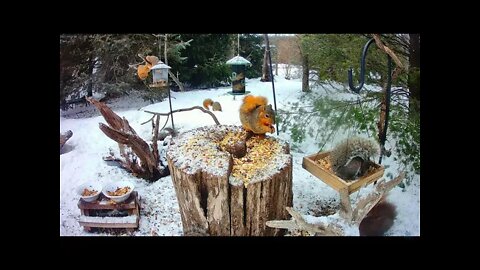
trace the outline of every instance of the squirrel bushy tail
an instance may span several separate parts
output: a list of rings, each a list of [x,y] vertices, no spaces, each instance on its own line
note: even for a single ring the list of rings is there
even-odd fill
[[[222,108],[220,103],[218,102],[214,102],[212,99],[208,98],[203,101],[203,107],[208,110],[211,105],[213,111],[222,111]]]
[[[333,148],[330,154],[330,161],[333,171],[339,176],[347,180],[353,180],[357,175],[362,174],[368,169],[371,158],[379,154],[379,146],[375,141],[368,139],[354,136],[346,139]]]
[[[245,129],[245,130],[250,131],[256,134],[264,134],[268,132],[275,133],[274,123],[275,125],[275,112],[270,104],[269,106],[267,98],[260,96],[247,95],[243,100],[242,104],[240,108],[240,118],[242,125]]]
[[[244,97],[243,102],[240,108],[241,112],[246,113],[250,113],[259,106],[264,105],[266,106],[268,103],[267,97],[259,96],[248,95]]]
[[[209,109],[209,105],[210,107],[213,103],[213,100],[209,98],[208,98],[204,100],[203,103],[203,107],[208,110]]]
[[[393,204],[385,200],[383,197],[382,200],[374,206],[361,222],[359,226],[359,230],[360,236],[383,236],[392,226],[397,215],[396,208]]]

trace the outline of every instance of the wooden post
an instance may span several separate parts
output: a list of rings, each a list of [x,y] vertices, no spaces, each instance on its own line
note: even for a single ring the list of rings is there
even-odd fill
[[[267,227],[266,221],[274,219],[284,219],[288,217],[287,206],[292,206],[293,197],[292,186],[292,160],[287,143],[268,136],[264,138],[254,137],[246,141],[247,151],[245,157],[237,158],[221,145],[228,136],[236,136],[246,138],[246,133],[241,127],[220,125],[197,128],[185,133],[174,139],[167,152],[167,158],[180,209],[184,235],[248,236],[277,236],[286,234],[286,230]],[[261,149],[269,149],[269,154],[254,156]],[[242,175],[249,178],[249,182],[243,182]],[[257,170],[248,171],[244,168],[258,168]]]

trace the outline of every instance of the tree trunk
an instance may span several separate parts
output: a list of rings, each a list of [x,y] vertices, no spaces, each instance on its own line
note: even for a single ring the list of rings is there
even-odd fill
[[[245,132],[242,128],[233,126],[220,126],[216,125],[202,128],[187,132],[174,139],[167,153],[167,159],[170,167],[181,214],[184,235],[246,236],[275,236],[284,235],[287,231],[266,226],[266,221],[274,219],[285,219],[289,216],[285,208],[292,205],[293,198],[292,187],[292,160],[287,143],[267,136],[263,139],[259,137],[250,138],[246,143],[249,150],[243,158],[238,159],[222,149],[221,142],[232,134],[246,140]],[[256,158],[252,153],[264,147],[254,148],[264,143],[268,145],[268,149],[274,149],[272,156],[262,155]],[[242,171],[242,166],[256,168],[261,165],[265,166],[251,171],[252,178],[245,184],[240,177],[250,174],[246,171]],[[239,175],[238,172],[247,172]]]
[[[409,100],[409,105],[410,115],[420,113],[420,34],[409,34],[410,39],[409,54],[409,64],[408,81],[408,85],[410,93]]]
[[[278,65],[279,61],[278,50],[278,40],[276,46],[277,50],[276,48],[275,59],[275,76],[278,76]]]
[[[302,54],[302,68],[303,72],[302,79],[302,92],[308,92],[310,91],[309,86],[309,62],[308,55]]]
[[[267,34],[264,34],[265,43],[265,47],[263,63],[262,72],[262,76],[261,81],[264,82],[270,82],[271,80],[268,58],[268,55],[269,41],[267,37]]]
[[[87,96],[90,97],[94,94],[92,92],[93,88],[93,70],[96,62],[93,58],[92,56],[89,62],[88,73],[87,73],[89,77],[87,84]]]

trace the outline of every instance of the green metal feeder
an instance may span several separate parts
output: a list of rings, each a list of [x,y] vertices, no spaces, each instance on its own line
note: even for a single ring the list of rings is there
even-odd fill
[[[246,94],[245,89],[245,77],[246,69],[247,65],[251,66],[252,65],[249,61],[242,57],[238,55],[231,59],[226,62],[227,65],[231,65],[232,73],[231,80],[232,78],[232,94],[237,95],[242,95]]]

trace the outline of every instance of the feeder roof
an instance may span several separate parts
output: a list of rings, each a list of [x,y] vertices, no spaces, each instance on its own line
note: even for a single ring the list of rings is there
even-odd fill
[[[167,65],[164,64],[164,63],[160,63],[156,65],[151,68],[151,69],[155,70],[156,69],[170,69],[171,67]]]
[[[226,64],[233,65],[251,65],[251,63],[249,61],[242,57],[238,55],[234,57],[226,62]]]

